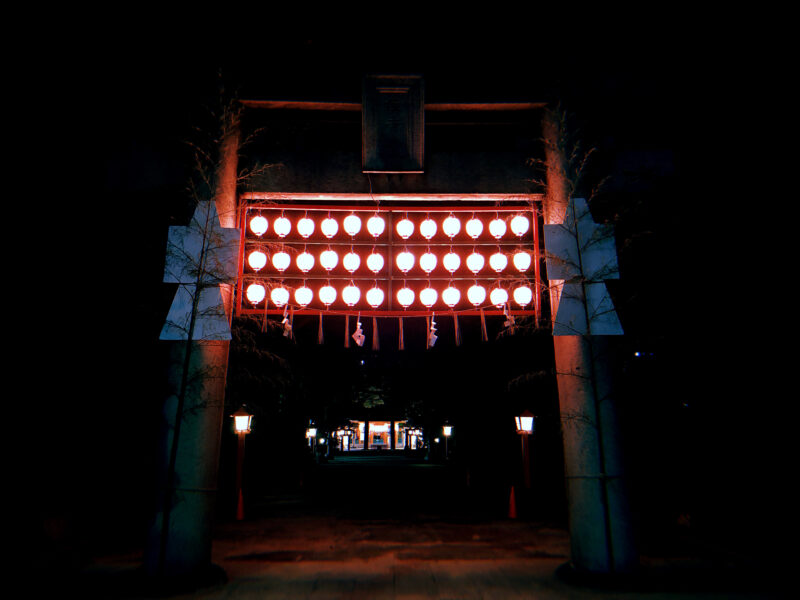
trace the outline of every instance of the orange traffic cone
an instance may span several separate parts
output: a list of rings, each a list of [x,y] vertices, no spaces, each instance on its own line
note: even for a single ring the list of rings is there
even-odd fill
[[[511,487],[509,506],[509,512],[508,516],[512,519],[516,519],[517,517],[515,494],[514,486]]]

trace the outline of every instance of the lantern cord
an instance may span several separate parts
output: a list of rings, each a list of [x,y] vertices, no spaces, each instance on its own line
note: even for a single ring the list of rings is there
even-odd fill
[[[484,309],[480,308],[481,327],[482,341],[488,341],[488,337],[485,319]]]
[[[344,346],[345,348],[349,348],[349,314],[345,314],[345,325],[344,342]]]
[[[373,324],[372,343],[372,351],[379,351],[379,335],[378,330],[377,317],[373,316],[372,320]]]
[[[404,350],[404,341],[403,322],[403,318],[399,316],[399,350]]]
[[[319,317],[318,340],[318,344],[322,345],[324,343],[323,324],[323,315],[321,311],[320,310]]]
[[[455,338],[455,342],[456,346],[461,346],[461,336],[460,331],[457,314],[454,311],[453,315],[454,323]]]

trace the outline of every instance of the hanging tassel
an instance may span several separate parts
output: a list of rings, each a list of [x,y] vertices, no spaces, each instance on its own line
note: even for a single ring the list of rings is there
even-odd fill
[[[399,350],[404,350],[404,345],[403,324],[403,318],[399,316]]]
[[[510,313],[510,308],[507,302],[504,306],[504,314],[506,318],[504,325],[507,329],[510,334],[514,334],[515,325],[515,321],[514,317]]]
[[[265,303],[264,318],[262,324],[262,331],[265,332],[267,331],[268,309],[268,301],[266,297],[265,298]]]
[[[287,305],[284,309],[283,317],[282,322],[283,330],[284,328],[283,336],[291,339],[292,335],[292,326],[288,316],[289,312],[289,306]]]
[[[323,315],[321,311],[319,314],[318,342],[321,346],[324,342],[323,327]]]
[[[292,341],[296,341],[295,340],[293,333],[293,324],[294,310],[293,305],[290,309],[289,324],[289,328],[290,332],[289,337]]]
[[[458,322],[457,314],[453,313],[454,322],[455,336],[455,342],[456,346],[460,346],[461,344],[461,337],[460,330]]]
[[[374,315],[372,321],[373,322],[372,345],[372,351],[379,351],[379,337],[377,319]]]
[[[344,344],[344,348],[349,348],[349,314],[345,314],[345,318],[346,316],[345,323]]]
[[[480,308],[481,327],[482,341],[488,341],[488,336],[486,326],[484,310],[483,308]]]
[[[430,332],[430,318],[426,316],[425,318],[426,320],[426,332]],[[426,336],[426,348],[427,350],[430,346],[429,341],[429,337],[427,334]]]

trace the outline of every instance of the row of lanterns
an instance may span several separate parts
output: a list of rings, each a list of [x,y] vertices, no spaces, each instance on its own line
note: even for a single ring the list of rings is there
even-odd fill
[[[507,227],[506,221],[498,216],[489,222],[488,227],[489,233],[496,239],[503,238],[509,226],[515,236],[521,237],[527,233],[530,227],[530,219],[522,214],[513,215]],[[440,223],[443,233],[451,239],[460,233],[462,226],[461,219],[451,214]],[[362,228],[362,218],[352,212],[342,220],[343,231],[352,237],[358,234]],[[375,238],[381,237],[386,228],[386,223],[383,217],[376,213],[367,220],[366,229]],[[273,221],[273,231],[279,238],[285,238],[292,230],[292,221],[282,214]],[[269,221],[265,216],[258,214],[250,219],[249,226],[252,233],[260,237],[269,230]],[[301,237],[308,238],[313,234],[316,228],[316,222],[306,215],[297,221],[296,230]],[[471,238],[476,239],[482,235],[484,228],[484,222],[475,216],[464,223],[464,230]],[[420,235],[428,240],[432,239],[438,231],[438,223],[433,219],[429,217],[419,223],[418,230]],[[407,216],[396,223],[396,232],[403,239],[409,239],[418,227]],[[327,239],[335,237],[339,231],[339,224],[337,220],[329,216],[320,222],[320,230]]]
[[[397,254],[395,262],[400,271],[407,273],[413,269],[417,260],[415,255],[406,249]],[[319,263],[327,272],[336,268],[339,262],[339,256],[336,251],[329,248],[319,253]],[[256,273],[267,265],[268,258],[266,253],[260,250],[254,250],[247,257],[248,264]],[[531,266],[531,254],[521,250],[513,254],[512,263],[519,272],[526,272]],[[273,267],[280,272],[284,272],[291,264],[291,256],[282,250],[272,254],[271,261]],[[475,275],[485,267],[485,256],[475,251],[465,259],[467,268]],[[361,267],[361,256],[351,250],[342,257],[342,265],[348,272],[353,273]],[[419,257],[419,267],[429,275],[436,267],[439,261],[435,253],[428,251]],[[315,266],[315,257],[305,250],[296,257],[296,267],[306,274]],[[452,274],[461,267],[461,256],[451,251],[442,257],[442,266]],[[508,257],[499,251],[489,256],[489,266],[497,273],[504,271],[508,264]],[[373,251],[366,259],[367,268],[374,273],[379,273],[385,265],[383,254]]]
[[[351,308],[361,301],[361,289],[352,282],[341,290],[342,301]],[[485,303],[487,296],[486,288],[476,283],[467,290],[467,300],[477,308]],[[255,307],[266,298],[266,287],[259,283],[251,283],[246,290],[246,297]],[[531,302],[534,293],[528,285],[522,285],[515,288],[512,293],[514,301],[523,308]],[[279,308],[290,302],[290,290],[279,285],[270,291],[270,301]],[[441,291],[441,301],[451,309],[461,301],[461,291],[452,285]],[[501,308],[509,302],[509,291],[499,286],[487,293],[491,304]],[[299,306],[306,307],[313,301],[314,292],[304,284],[294,290],[294,299]],[[376,285],[367,291],[365,295],[367,303],[375,310],[384,303],[385,297],[384,291]],[[431,287],[427,287],[419,292],[418,301],[427,308],[433,307],[439,300],[439,292]],[[327,308],[337,300],[337,289],[331,285],[327,284],[319,288],[317,296]],[[415,302],[416,296],[414,290],[404,287],[396,292],[396,299],[403,308],[407,308]]]

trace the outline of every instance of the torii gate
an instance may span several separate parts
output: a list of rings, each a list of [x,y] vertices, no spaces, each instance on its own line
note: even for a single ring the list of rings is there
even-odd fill
[[[603,281],[618,276],[612,229],[594,223],[585,200],[569,197],[564,177],[564,155],[558,151],[556,124],[546,116],[543,128],[546,142],[548,190],[543,205],[556,367],[563,435],[571,546],[571,566],[578,571],[594,574],[625,573],[637,568],[638,558],[634,543],[616,430],[616,419],[611,395],[610,370],[603,356],[606,336],[623,334]],[[168,259],[165,280],[181,284],[168,320],[172,323],[186,322],[186,328],[165,327],[161,339],[172,340],[173,364],[170,371],[177,390],[191,388],[184,398],[174,395],[165,402],[165,432],[162,446],[166,469],[163,483],[166,493],[154,518],[145,559],[146,572],[154,576],[192,576],[210,567],[211,528],[223,418],[224,394],[230,336],[228,324],[231,313],[238,239],[236,186],[238,130],[233,129],[223,141],[215,201],[199,205],[188,228],[171,228],[170,243],[182,251]],[[186,265],[196,265],[207,260],[219,261],[215,281],[208,281]],[[180,433],[178,445],[170,443]],[[184,415],[177,423],[175,414]]]

